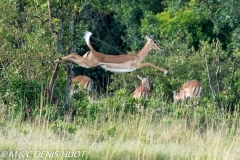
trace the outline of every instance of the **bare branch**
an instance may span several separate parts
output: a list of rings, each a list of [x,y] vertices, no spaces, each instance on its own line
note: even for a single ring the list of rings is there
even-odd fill
[[[53,74],[49,83],[48,89],[48,93],[50,97],[50,100],[53,105],[54,103],[57,109],[58,106],[58,99],[56,95],[55,96],[54,88],[55,82],[59,74],[60,68],[60,64],[58,63],[56,63],[54,72],[53,73]]]
[[[219,107],[219,105],[217,99],[215,95],[215,92],[211,84],[210,71],[209,73],[208,62],[206,54],[205,56],[205,60],[206,64],[205,62],[206,66],[207,74],[208,76],[209,86],[211,90],[212,94],[212,96],[218,107]]]
[[[216,45],[217,59],[217,69],[215,75],[216,73],[216,79],[217,83],[218,93],[220,91],[219,80],[220,66],[220,52],[218,48],[219,41],[217,41]]]

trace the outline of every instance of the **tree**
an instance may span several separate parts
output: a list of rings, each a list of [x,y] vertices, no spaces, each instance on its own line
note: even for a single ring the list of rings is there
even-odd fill
[[[41,4],[34,4],[26,0],[12,1],[4,0],[0,2],[1,14],[0,34],[1,44],[0,52],[1,52],[0,62],[3,68],[1,73],[2,77],[1,82],[1,92],[6,98],[6,102],[14,98],[14,103],[19,107],[21,107],[21,103],[26,103],[28,107],[33,108],[35,107],[35,104],[39,97],[39,94],[43,88],[46,84],[47,75],[49,72],[49,68],[42,66],[43,58],[50,53],[55,51],[51,48],[54,44],[52,42],[52,38],[48,36],[51,33],[46,29],[47,25],[45,17],[46,11]]]

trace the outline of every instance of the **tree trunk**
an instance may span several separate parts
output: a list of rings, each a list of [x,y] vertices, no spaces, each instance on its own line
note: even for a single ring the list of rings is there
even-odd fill
[[[47,1],[48,5],[49,19],[49,24],[50,30],[53,34],[54,32],[54,27],[52,23],[52,11],[51,0],[49,0]]]
[[[66,113],[70,113],[70,92],[71,88],[72,74],[72,62],[69,62],[67,65],[67,80],[66,84],[65,99],[65,111]],[[71,48],[70,53],[75,53],[76,51],[76,40],[75,36],[76,28],[76,23],[78,15],[76,12],[73,12],[71,16],[70,25],[71,40],[72,44]],[[69,116],[71,116],[70,114]]]

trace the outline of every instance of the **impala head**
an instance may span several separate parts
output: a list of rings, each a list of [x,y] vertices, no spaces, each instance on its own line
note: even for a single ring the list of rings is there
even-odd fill
[[[180,93],[176,93],[175,89],[173,92],[173,100],[175,104],[180,100],[182,99]]]
[[[148,75],[144,78],[138,75],[137,75],[140,80],[142,81],[142,85],[146,90],[150,90],[149,80],[149,76]]]
[[[157,42],[153,37],[153,36],[152,34],[149,38],[149,36],[145,36],[145,37],[148,41],[149,45],[150,43],[150,48],[152,49],[159,50],[159,51],[163,49],[163,47],[159,44]]]

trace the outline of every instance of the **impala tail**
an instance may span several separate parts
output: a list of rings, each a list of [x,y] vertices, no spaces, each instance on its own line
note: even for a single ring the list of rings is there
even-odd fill
[[[92,80],[88,81],[88,82],[86,86],[86,90],[89,92],[91,92],[93,87],[93,80]]]
[[[193,92],[193,96],[196,97],[200,97],[201,92],[202,88],[201,86],[196,86]]]
[[[91,44],[90,41],[90,36],[93,34],[91,32],[87,31],[84,33],[83,39],[84,38],[86,43],[88,46],[90,50],[94,50],[94,49]]]

